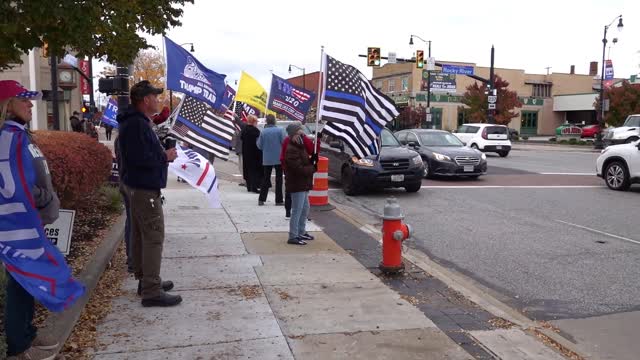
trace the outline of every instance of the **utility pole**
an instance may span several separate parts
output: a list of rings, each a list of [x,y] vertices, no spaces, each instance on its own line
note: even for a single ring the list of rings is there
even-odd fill
[[[435,129],[435,124],[433,124],[432,119],[431,108],[430,104],[431,92],[431,86],[430,77],[431,71],[429,70],[429,66],[427,66],[427,102],[426,117],[427,125],[431,125],[432,128]],[[429,40],[428,43],[428,58],[430,62],[431,54],[431,40]]]
[[[57,59],[52,50],[50,57],[51,83],[51,96],[52,108],[53,126],[54,130],[60,130],[59,108],[58,85],[57,63]]]
[[[494,47],[492,44],[491,53],[490,71],[489,78],[489,96],[493,95],[497,97],[497,91],[495,91],[494,67],[494,58],[495,52]],[[488,109],[488,123],[491,124],[495,124],[495,109]]]

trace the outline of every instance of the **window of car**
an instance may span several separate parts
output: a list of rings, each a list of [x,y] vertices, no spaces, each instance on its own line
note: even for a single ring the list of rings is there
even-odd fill
[[[407,143],[412,142],[419,143],[418,141],[418,137],[414,134],[412,133],[408,133],[407,138]]]
[[[630,116],[625,122],[623,125],[623,126],[628,127],[640,127],[640,116]]]
[[[443,147],[447,146],[456,147],[461,147],[465,145],[455,136],[449,133],[443,132],[426,132],[420,134],[420,138],[423,146]]]
[[[467,129],[467,126],[463,125],[461,127],[460,125],[457,131],[459,133],[465,133]]]
[[[508,134],[508,131],[506,127],[502,126],[487,126],[486,129],[487,135],[497,135]]]
[[[397,139],[391,132],[387,130],[383,130],[380,135],[381,139],[381,143],[383,147],[395,147],[400,146],[400,144]]]
[[[481,127],[475,126],[466,126],[466,130],[465,133],[470,133],[474,134],[477,133],[480,128]]]

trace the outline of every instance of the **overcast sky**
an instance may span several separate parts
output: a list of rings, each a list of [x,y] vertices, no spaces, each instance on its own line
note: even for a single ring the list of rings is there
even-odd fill
[[[473,62],[480,66],[489,66],[491,44],[496,48],[495,67],[523,69],[530,73],[546,74],[546,67],[551,67],[551,72],[569,72],[570,65],[576,65],[576,72],[587,74],[590,60],[601,62],[603,29],[618,15],[623,14],[624,30],[618,33],[615,21],[608,33],[609,45],[615,36],[619,40],[610,50],[616,78],[640,73],[640,0],[541,0],[535,1],[503,0],[487,1],[465,0],[435,2],[398,0],[391,1],[369,1],[327,0],[318,1],[246,0],[224,1],[195,0],[195,4],[185,6],[182,27],[170,29],[167,36],[177,43],[193,42],[196,46],[194,56],[211,69],[226,75],[231,86],[243,70],[255,76],[267,89],[270,83],[270,70],[281,77],[290,77],[287,71],[289,63],[304,67],[308,73],[319,70],[320,46],[324,44],[326,52],[341,61],[356,66],[370,78],[371,71],[357,54],[365,54],[368,46],[380,47],[384,57],[390,51],[396,52],[398,57],[411,57],[416,49],[427,49],[424,43],[416,39],[413,48],[408,45],[410,35],[414,34],[432,42],[432,55],[439,61]],[[149,37],[150,42],[162,51],[161,37]],[[292,76],[302,73],[294,69]]]

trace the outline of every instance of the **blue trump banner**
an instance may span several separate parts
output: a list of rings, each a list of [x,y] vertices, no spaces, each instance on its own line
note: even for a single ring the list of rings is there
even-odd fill
[[[111,98],[108,103],[103,113],[103,115],[101,121],[105,124],[109,125],[115,128],[118,128],[118,123],[116,119],[118,108],[117,103],[115,99]]]
[[[36,175],[33,164],[34,158],[42,156],[40,150],[32,144],[26,131],[16,123],[6,122],[0,131],[0,176],[2,185],[0,191],[0,259],[11,276],[40,303],[51,311],[59,312],[67,308],[85,293],[85,289],[82,284],[73,279],[71,271],[57,247],[50,243],[44,231],[43,225],[35,206],[31,192],[35,184]]]
[[[281,114],[286,115],[292,119],[304,122],[305,116],[313,103],[316,94],[308,90],[296,87],[285,80],[273,74],[270,97],[268,108]]]
[[[235,97],[236,93],[234,89],[227,85],[225,91],[225,92],[222,103],[222,107],[228,110],[230,109]]]
[[[171,90],[178,91],[207,103],[215,109],[221,109],[225,93],[226,85],[224,80],[226,75],[217,73],[207,68],[202,64],[186,50],[169,39],[165,37],[167,64],[167,88]]]

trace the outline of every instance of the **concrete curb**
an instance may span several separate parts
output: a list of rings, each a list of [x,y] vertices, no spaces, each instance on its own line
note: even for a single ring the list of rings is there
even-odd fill
[[[478,285],[474,280],[464,275],[450,270],[434,261],[425,254],[416,250],[403,245],[403,258],[441,281],[454,290],[460,293],[483,309],[492,314],[514,323],[527,333],[535,337],[535,331],[542,333],[568,350],[586,359],[591,358],[585,354],[573,343],[561,335],[542,327],[538,323],[501,301]],[[364,229],[376,241],[381,242],[382,235],[379,230],[363,222],[347,212],[340,209],[340,205],[336,205],[336,214],[359,228]]]
[[[76,279],[86,285],[86,293],[70,308],[60,313],[54,313],[49,316],[42,327],[39,331],[49,338],[57,340],[60,344],[59,348],[55,350],[56,355],[58,354],[69,337],[78,320],[85,306],[89,300],[98,282],[111,260],[120,242],[124,236],[125,215],[123,213],[109,231],[91,259]]]

